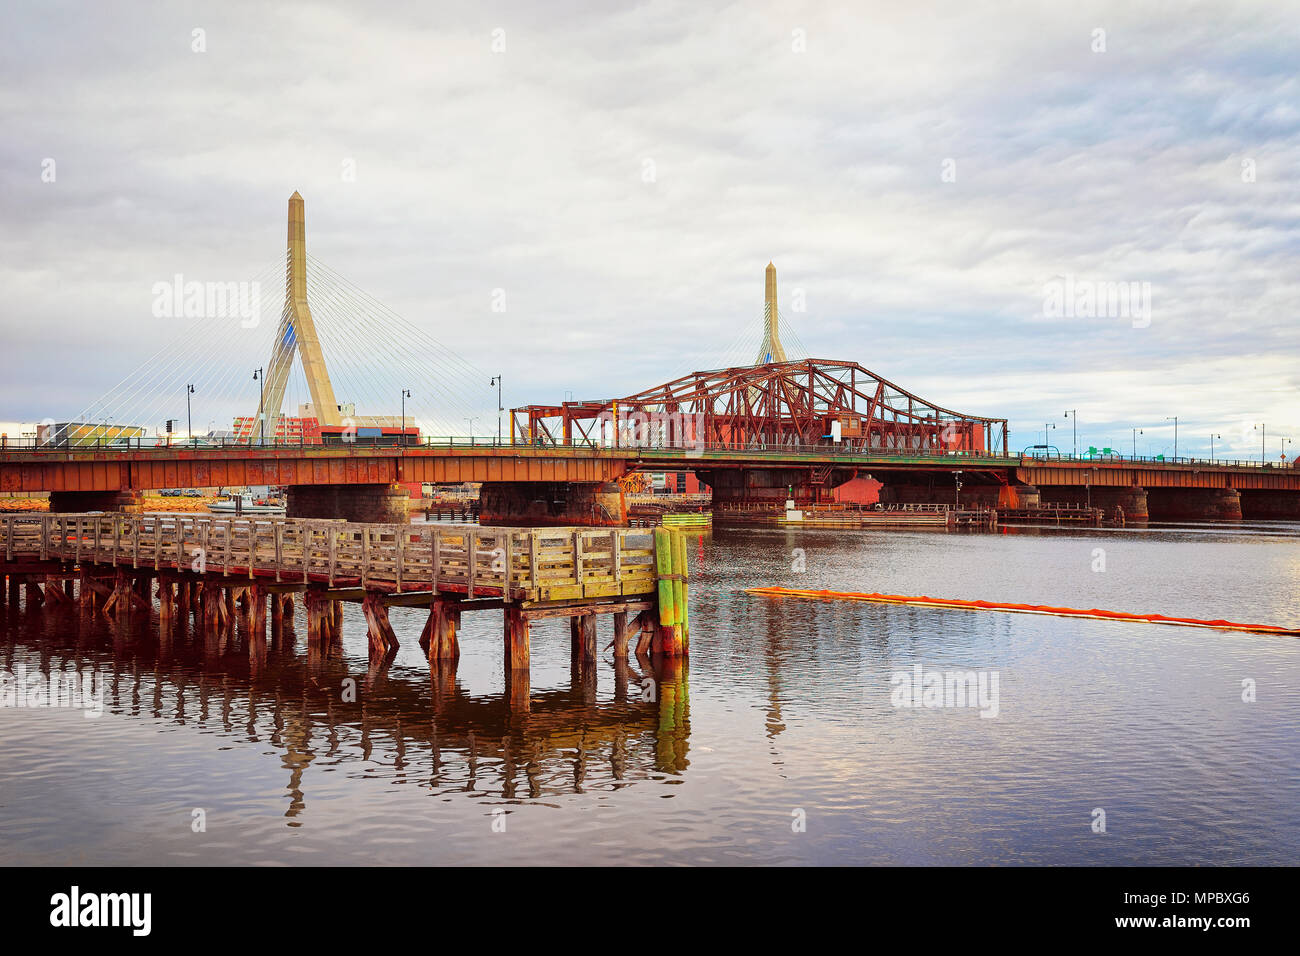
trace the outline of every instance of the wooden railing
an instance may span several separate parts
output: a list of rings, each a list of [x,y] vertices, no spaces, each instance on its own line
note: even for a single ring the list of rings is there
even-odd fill
[[[649,593],[655,589],[652,537],[645,530],[572,528],[520,529],[446,525],[369,524],[263,515],[235,517],[105,513],[8,515],[0,518],[0,538],[7,562],[22,559],[160,570],[169,569],[269,578],[279,582],[323,582],[333,586],[402,591],[459,591],[468,597],[502,595],[511,600],[544,601]]]

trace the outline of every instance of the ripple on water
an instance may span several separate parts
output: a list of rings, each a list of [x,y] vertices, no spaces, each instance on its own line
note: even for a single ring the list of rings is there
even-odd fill
[[[743,594],[744,586],[771,584],[1023,601],[1300,625],[1295,529],[1271,524],[1255,536],[1223,529],[975,535],[719,530],[692,550],[692,659],[680,673],[659,669],[657,701],[638,700],[643,668],[634,662],[623,696],[607,655],[593,687],[571,678],[564,622],[535,625],[529,706],[510,705],[501,666],[498,616],[466,614],[457,672],[434,679],[415,644],[424,619],[416,608],[392,610],[402,649],[386,675],[367,678],[365,627],[355,607],[345,609],[344,657],[324,664],[306,661],[302,638],[278,648],[255,670],[240,646],[212,654],[185,632],[162,649],[148,623],[125,629],[71,612],[2,611],[4,669],[79,666],[106,676],[105,713],[92,721],[73,711],[0,709],[0,838],[12,863],[137,863],[286,865],[296,863],[1294,863],[1300,846],[1299,647],[1294,640],[1168,627],[841,603],[779,601]],[[891,677],[915,666],[998,674],[998,717],[984,718],[974,709],[894,707]],[[343,679],[358,680],[360,703],[341,701]],[[795,547],[805,549],[807,574],[788,572]],[[1092,833],[1093,809],[1106,810],[1107,833]],[[1098,547],[1105,550],[1107,571],[1090,570]],[[1256,701],[1242,701],[1243,681],[1254,681]],[[205,832],[192,830],[195,809],[206,817]]]

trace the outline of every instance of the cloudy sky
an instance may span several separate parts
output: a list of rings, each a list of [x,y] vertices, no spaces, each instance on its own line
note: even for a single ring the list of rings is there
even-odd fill
[[[296,189],[306,198],[310,254],[475,367],[469,408],[494,406],[486,375],[504,374],[506,405],[628,394],[692,369],[723,366],[762,319],[763,267],[777,263],[784,316],[812,356],[850,359],[943,406],[1010,419],[1013,447],[1032,443],[1054,421],[1053,443],[1070,450],[1068,410],[1078,408],[1080,443],[1131,448],[1131,426],[1143,426],[1139,453],[1172,452],[1174,414],[1182,454],[1216,451],[1259,456],[1258,422],[1299,442],[1300,248],[1300,6],[1294,3],[526,3],[4,3],[0,96],[0,279],[5,345],[0,420],[73,417],[162,347],[176,347],[192,326],[150,310],[159,280],[249,280],[283,257],[285,200]],[[1121,288],[1137,294],[1112,315],[1088,306],[1088,293]],[[383,356],[360,348],[330,361],[369,364],[387,389]]]

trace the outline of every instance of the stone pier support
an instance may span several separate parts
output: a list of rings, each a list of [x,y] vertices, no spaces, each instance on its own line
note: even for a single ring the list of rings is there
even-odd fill
[[[339,518],[351,521],[371,523],[398,523],[405,524],[409,522],[409,491],[402,485],[327,484],[323,485],[295,485],[288,488],[285,516],[300,518]]]
[[[1273,490],[1240,490],[1240,500],[1242,516],[1247,519],[1264,520],[1300,520],[1300,492]]]
[[[485,482],[480,489],[480,523],[484,526],[513,527],[572,526],[595,527],[626,527],[628,523],[626,504],[622,490],[615,482],[544,482]]]
[[[1243,517],[1241,497],[1235,488],[1218,489],[1196,488],[1147,488],[1147,496],[1151,520],[1239,520]]]

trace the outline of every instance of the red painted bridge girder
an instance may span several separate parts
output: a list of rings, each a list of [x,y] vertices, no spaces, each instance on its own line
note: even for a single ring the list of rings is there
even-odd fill
[[[194,450],[176,447],[123,450],[0,450],[0,491],[16,493],[64,491],[139,491],[163,488],[255,485],[384,484],[395,482],[457,483],[466,481],[601,482],[613,480],[630,471],[714,471],[722,469],[833,469],[867,472],[884,481],[912,474],[984,473],[993,480],[1044,486],[1073,485],[1256,489],[1300,492],[1300,468],[1236,464],[1131,462],[1043,461],[1025,457],[982,454],[911,455],[846,449],[832,445],[766,448],[623,448],[553,445],[539,447],[521,444],[493,446],[417,446],[413,447],[285,446],[262,448],[246,446]]]
[[[136,491],[166,488],[277,485],[283,486],[412,483],[450,484],[491,481],[605,482],[618,478],[628,470],[625,458],[595,454],[591,449],[545,450],[502,447],[413,447],[283,446],[271,448],[235,446],[217,449],[151,448],[134,450],[0,451],[0,492],[43,492]]]

